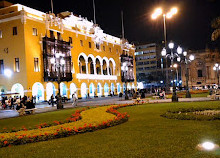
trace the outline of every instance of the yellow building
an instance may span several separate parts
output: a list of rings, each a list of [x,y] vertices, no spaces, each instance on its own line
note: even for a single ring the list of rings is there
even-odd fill
[[[64,82],[60,83],[61,95],[69,98],[75,91],[79,97],[85,97],[88,95],[91,97],[100,96],[106,96],[113,92],[117,94],[125,89],[125,81],[129,90],[136,87],[136,70],[134,56],[135,48],[125,40],[107,34],[97,25],[80,16],[78,17],[69,12],[65,12],[61,13],[56,16],[52,13],[44,13],[40,11],[18,4],[13,5],[3,0],[0,4],[0,88],[1,92],[17,92],[22,95],[36,96],[39,101],[48,100],[52,94],[56,94],[58,87],[57,81],[58,79],[58,70],[60,70],[61,78]]]

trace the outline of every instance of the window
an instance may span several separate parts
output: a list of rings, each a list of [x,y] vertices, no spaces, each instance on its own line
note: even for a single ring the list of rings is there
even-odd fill
[[[98,49],[100,49],[100,44],[96,43],[96,49],[100,50]]]
[[[0,60],[0,74],[4,74],[4,64],[3,60]]]
[[[93,47],[92,46],[91,42],[89,42],[89,48]]]
[[[118,49],[116,49],[116,54],[118,54]]]
[[[33,28],[33,35],[36,36],[38,35],[37,29],[35,28]]]
[[[39,59],[38,58],[34,58],[34,72],[39,72],[40,71],[39,68]]]
[[[69,37],[69,41],[72,45],[72,37]]]
[[[50,30],[50,38],[56,38],[54,36],[54,32]]]
[[[202,72],[202,70],[198,70],[198,77],[203,77]]]
[[[112,52],[112,50],[113,49],[109,48],[109,51]]]
[[[58,40],[62,40],[61,35],[58,31],[57,33],[57,38]]]
[[[103,51],[105,51],[105,46],[103,46]]]
[[[84,41],[80,40],[80,45],[83,46],[83,42]]]
[[[20,71],[19,58],[15,58],[15,72],[20,72]]]
[[[2,31],[0,29],[0,38],[2,38]]]
[[[17,27],[13,27],[13,35],[17,35]]]

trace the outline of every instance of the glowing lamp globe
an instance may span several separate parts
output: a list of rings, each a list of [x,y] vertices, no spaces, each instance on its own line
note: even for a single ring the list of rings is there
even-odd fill
[[[182,48],[179,46],[178,45],[177,52],[178,54],[182,54]]]
[[[55,62],[55,58],[51,58],[50,61],[53,65]]]
[[[166,49],[164,47],[161,53],[162,56],[165,56],[166,54]]]
[[[214,66],[213,69],[215,71],[218,69]]]
[[[217,62],[215,65],[215,67],[218,67],[219,66]]]
[[[174,47],[174,43],[172,42],[171,41],[168,45],[170,49],[173,49]]]
[[[184,56],[187,56],[187,52],[185,50],[183,53]]]
[[[190,55],[189,58],[192,62],[195,58],[194,55]]]

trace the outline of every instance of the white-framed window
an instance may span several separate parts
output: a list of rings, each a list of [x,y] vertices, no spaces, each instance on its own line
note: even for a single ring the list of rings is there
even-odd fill
[[[34,58],[34,72],[39,72],[40,71],[39,66],[39,58]]]
[[[15,72],[20,72],[20,69],[19,58],[15,58]]]
[[[33,35],[36,36],[38,35],[37,28],[33,28]]]

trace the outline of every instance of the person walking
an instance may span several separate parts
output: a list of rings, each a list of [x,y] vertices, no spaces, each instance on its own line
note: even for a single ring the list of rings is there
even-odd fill
[[[73,104],[72,102],[73,107],[77,107],[77,100],[78,98],[75,92],[72,94]]]
[[[51,97],[50,101],[51,100],[52,107],[54,107],[54,97],[52,93]]]

